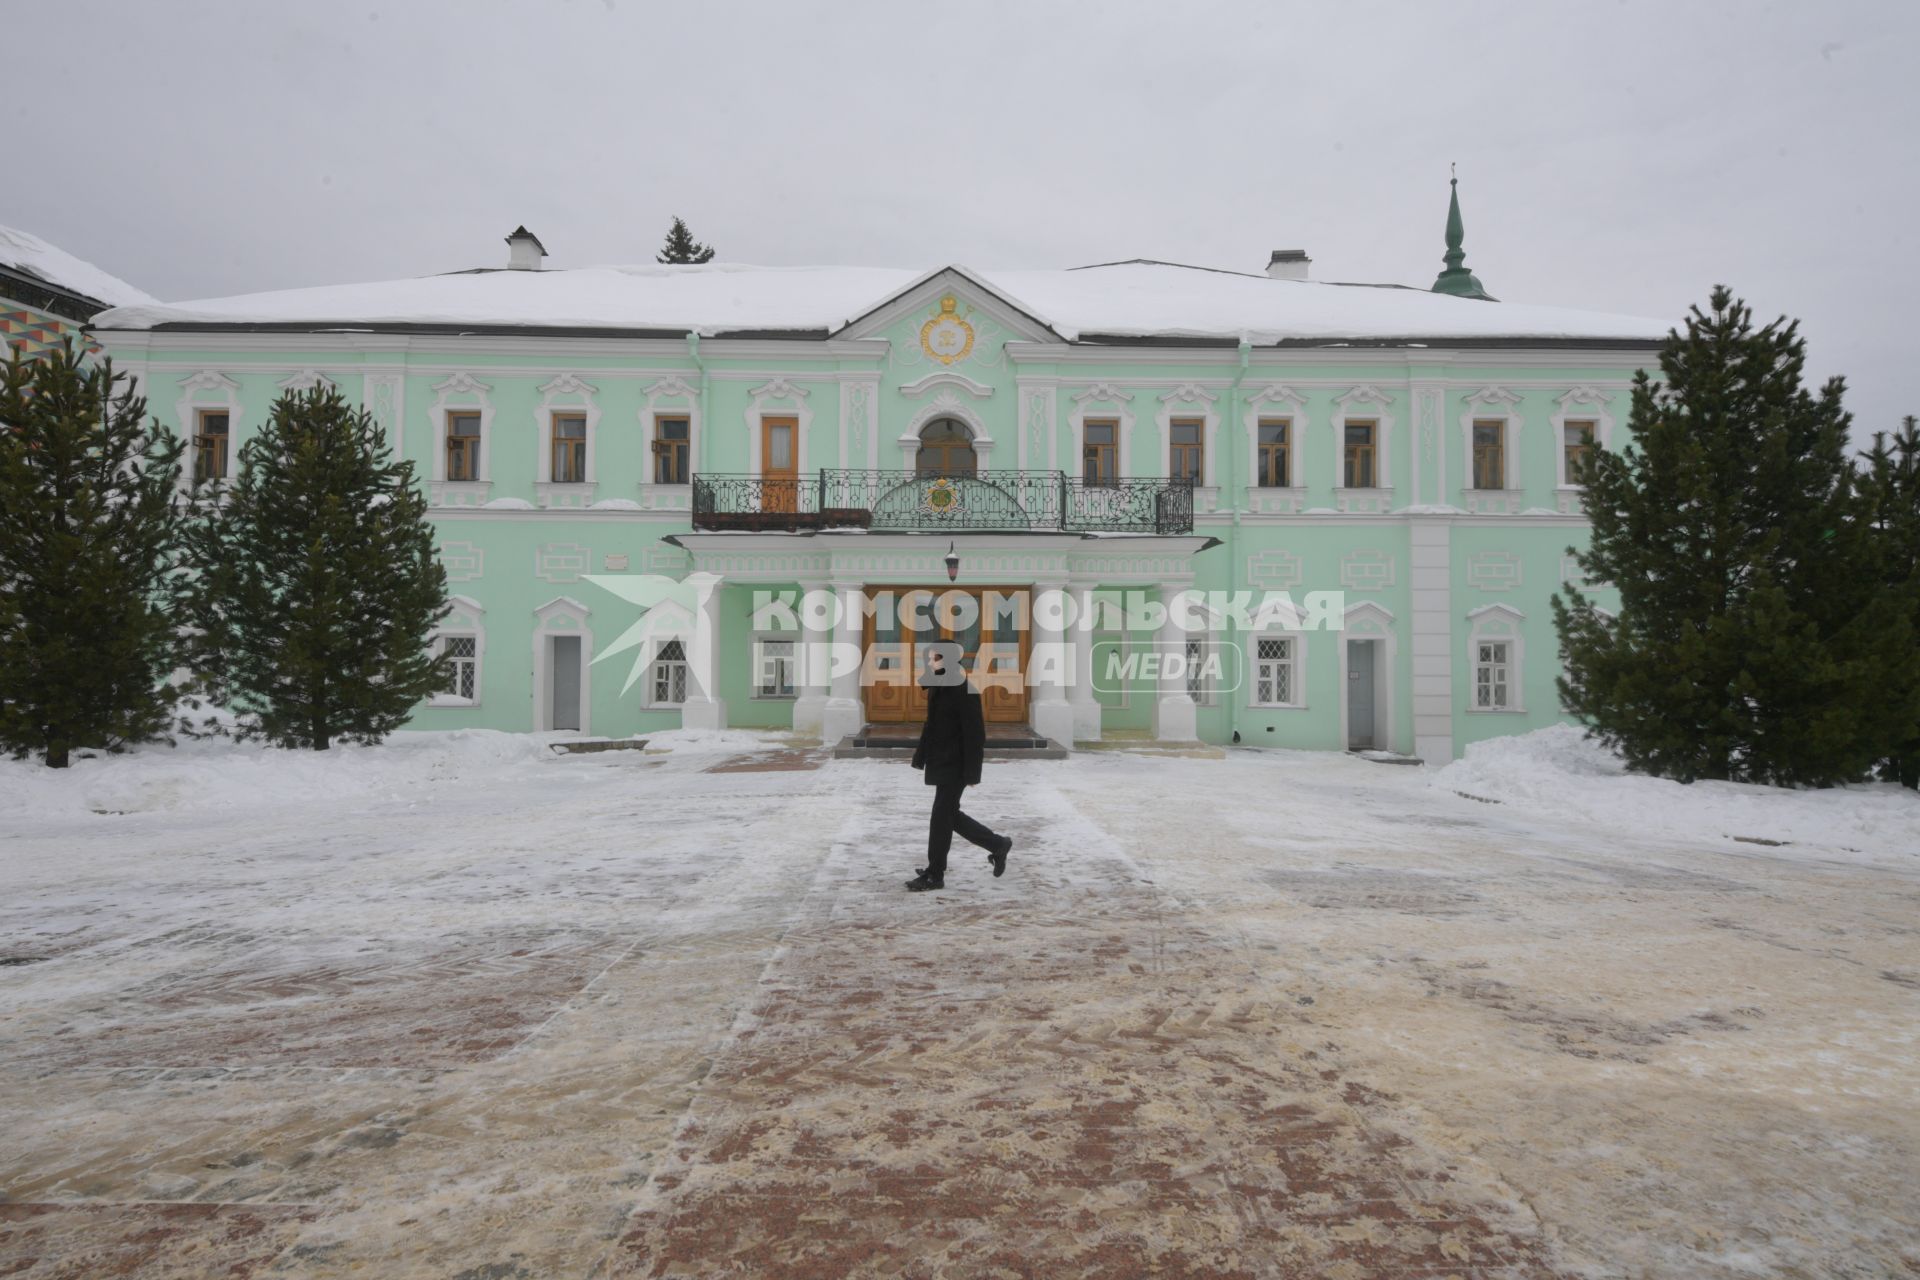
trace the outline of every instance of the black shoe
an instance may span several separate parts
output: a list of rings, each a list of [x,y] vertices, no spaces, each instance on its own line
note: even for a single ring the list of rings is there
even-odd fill
[[[1000,847],[996,852],[989,854],[989,861],[992,867],[993,875],[997,878],[1002,876],[1006,869],[1008,854],[1013,844],[1011,837],[1003,835],[1000,838]]]
[[[924,871],[913,879],[906,882],[906,888],[912,892],[920,892],[944,889],[943,879],[929,877]]]

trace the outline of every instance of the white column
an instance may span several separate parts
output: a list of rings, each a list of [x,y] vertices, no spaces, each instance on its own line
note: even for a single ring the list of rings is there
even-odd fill
[[[696,664],[682,713],[682,727],[693,729],[723,729],[727,727],[727,707],[719,693],[722,677],[721,612],[723,584],[716,575],[694,574],[687,577],[689,582],[704,578],[711,580],[711,588],[704,593],[700,606],[700,619],[693,642],[703,654],[703,662]]]
[[[1035,582],[1031,604],[1032,646],[1029,659],[1032,676],[1029,718],[1035,733],[1071,749],[1075,736],[1075,713],[1067,698],[1066,682],[1073,678],[1075,655],[1065,636],[1063,621],[1071,602],[1063,584],[1056,582]]]
[[[862,588],[860,584],[837,581],[832,586],[837,605],[833,634],[835,667],[831,676],[830,694],[823,708],[820,736],[829,745],[837,744],[844,737],[859,732],[864,723],[864,710],[861,700],[860,663],[848,659],[859,653],[862,636]]]
[[[800,582],[801,598],[798,611],[800,624],[797,660],[799,687],[793,710],[793,728],[796,734],[812,737],[822,737],[824,716],[830,693],[830,645],[833,638],[832,617],[809,619],[808,599],[826,596],[828,588],[825,579]]]
[[[1453,718],[1453,622],[1450,595],[1450,522],[1414,519],[1410,525],[1411,665],[1414,754],[1429,764],[1444,765],[1454,757]]]
[[[1154,717],[1155,739],[1165,742],[1189,743],[1197,741],[1197,716],[1195,704],[1188,690],[1184,669],[1168,660],[1175,655],[1184,657],[1187,634],[1180,626],[1173,599],[1189,585],[1178,583],[1161,583],[1160,588],[1161,603],[1168,608],[1156,638],[1155,651],[1162,665]]]
[[[1073,710],[1075,738],[1082,741],[1099,741],[1101,736],[1102,708],[1095,696],[1094,678],[1093,583],[1075,580],[1068,587],[1073,604],[1072,643],[1075,657],[1074,680],[1068,699]]]

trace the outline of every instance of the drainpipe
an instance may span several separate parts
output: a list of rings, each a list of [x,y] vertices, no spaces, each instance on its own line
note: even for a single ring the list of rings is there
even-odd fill
[[[699,470],[707,472],[710,459],[708,440],[710,433],[709,399],[710,395],[710,382],[707,367],[699,355],[700,335],[691,329],[686,336],[688,355],[700,373],[699,395],[700,417],[700,432],[696,463]]]
[[[1239,589],[1241,564],[1240,541],[1242,497],[1238,462],[1242,455],[1238,448],[1230,448],[1223,458],[1223,492],[1229,504],[1231,526],[1229,538],[1229,600],[1233,599]],[[1249,369],[1251,344],[1244,336],[1238,346],[1238,367],[1229,391],[1227,420],[1222,434],[1230,436],[1239,426],[1238,397],[1242,382]],[[1243,688],[1228,699],[1229,746],[1239,739],[1240,714],[1245,694]],[[1242,680],[1247,678],[1243,649]]]

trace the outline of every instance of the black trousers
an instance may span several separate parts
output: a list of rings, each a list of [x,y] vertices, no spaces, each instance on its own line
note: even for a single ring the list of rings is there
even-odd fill
[[[960,805],[966,783],[949,783],[936,786],[930,819],[927,874],[934,879],[944,879],[952,837],[956,833],[977,846],[990,850],[997,846],[999,838],[994,832],[962,811]]]

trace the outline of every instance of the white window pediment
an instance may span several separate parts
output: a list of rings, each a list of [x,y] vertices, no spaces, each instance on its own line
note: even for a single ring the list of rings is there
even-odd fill
[[[948,394],[954,391],[960,391],[978,399],[991,397],[995,389],[991,386],[950,370],[940,370],[900,387],[899,392],[903,397],[916,399],[935,389],[945,389]]]
[[[535,439],[538,443],[538,456],[536,460],[536,494],[539,506],[547,508],[583,509],[593,502],[597,473],[597,428],[602,414],[597,402],[597,388],[571,372],[563,372],[540,386],[541,399],[535,411]],[[562,482],[554,480],[554,419],[570,412],[585,418],[584,481]]]
[[[434,442],[430,501],[433,506],[476,506],[485,503],[490,486],[491,429],[494,413],[490,395],[491,385],[480,381],[465,371],[458,371],[431,387],[436,397],[428,409],[431,430],[430,437]],[[474,479],[470,481],[449,481],[447,477],[448,414],[461,411],[478,413],[480,421],[480,433]]]

